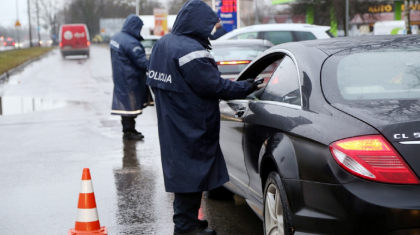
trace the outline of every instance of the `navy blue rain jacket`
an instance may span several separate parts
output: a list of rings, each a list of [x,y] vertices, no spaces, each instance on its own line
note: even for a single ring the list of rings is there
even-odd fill
[[[218,17],[207,4],[199,0],[191,0],[184,5],[178,14],[171,34],[165,35],[153,47],[149,63],[147,84],[151,86],[155,95],[162,162],[166,191],[179,193],[198,192],[214,189],[229,181],[226,165],[219,144],[220,118],[219,105],[219,99],[226,99],[245,98],[250,92],[250,84],[244,81],[236,82],[221,78],[216,64],[210,53],[205,49],[208,44],[208,38],[214,26],[218,21]]]
[[[222,27],[218,27],[220,28],[217,28],[214,34],[209,36],[209,37],[211,40],[215,40],[227,33],[227,31]]]
[[[140,41],[143,39],[140,34],[143,24],[142,20],[137,16],[133,14],[128,16],[123,26],[122,31],[116,34],[111,38],[110,45],[114,87],[111,113],[124,116],[136,116],[142,113],[142,109],[147,105],[148,95],[148,89],[146,85],[146,73],[148,61],[147,61],[144,48]]]

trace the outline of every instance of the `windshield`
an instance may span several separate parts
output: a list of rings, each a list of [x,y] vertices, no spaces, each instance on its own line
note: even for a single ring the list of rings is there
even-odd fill
[[[420,49],[417,45],[416,47],[394,48],[381,48],[374,50],[362,50],[356,53],[347,51],[337,54],[327,60],[322,72],[323,86],[325,89],[327,99],[332,103],[348,102],[366,100],[389,100],[416,99],[420,98]]]
[[[267,49],[270,47],[262,46],[254,46],[246,45],[244,46],[214,46],[210,52],[213,56],[215,60],[218,65],[219,71],[223,74],[237,74],[241,72],[250,62]],[[220,64],[224,62],[235,62],[228,64]]]

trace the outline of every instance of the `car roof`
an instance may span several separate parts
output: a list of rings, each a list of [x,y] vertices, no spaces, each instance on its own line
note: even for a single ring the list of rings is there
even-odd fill
[[[376,35],[374,36],[362,36],[344,37],[325,39],[312,40],[295,42],[286,43],[275,46],[267,50],[269,51],[277,49],[284,49],[300,47],[304,47],[306,50],[311,49],[319,50],[329,55],[335,54],[341,51],[356,48],[360,48],[378,45],[404,44],[416,44],[420,46],[420,35]]]
[[[274,44],[267,40],[257,39],[239,39],[237,40],[217,40],[211,41],[211,45],[214,46],[238,46],[255,45],[266,46],[270,47],[275,45]]]
[[[237,29],[234,30],[224,35],[219,39],[222,39],[228,37],[229,35],[234,36],[238,34],[246,33],[249,32],[270,31],[286,31],[284,30],[293,31],[326,31],[330,29],[330,27],[328,26],[321,26],[308,24],[292,23],[283,23],[281,24],[265,24],[248,26]]]

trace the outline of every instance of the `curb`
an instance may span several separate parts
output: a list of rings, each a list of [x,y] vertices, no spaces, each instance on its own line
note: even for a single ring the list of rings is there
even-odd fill
[[[35,61],[37,61],[47,56],[55,50],[56,49],[53,49],[35,58],[31,59],[12,69],[11,69],[0,75],[0,84],[7,82],[8,78],[16,73],[21,71],[28,65]]]

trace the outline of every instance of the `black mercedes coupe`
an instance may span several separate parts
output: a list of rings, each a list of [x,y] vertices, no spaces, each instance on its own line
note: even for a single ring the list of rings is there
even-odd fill
[[[264,222],[265,235],[292,234],[393,234],[420,234],[420,36],[394,36],[377,36],[353,37],[286,43],[271,48],[249,64],[239,76],[238,80],[253,78],[257,79],[266,68],[274,63],[277,67],[264,87],[242,100],[220,101],[221,122],[220,143],[230,175],[230,182],[223,186],[244,198],[255,212]]]

